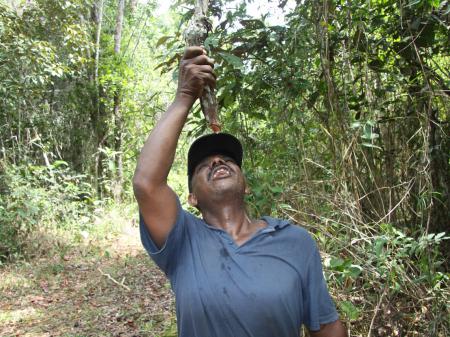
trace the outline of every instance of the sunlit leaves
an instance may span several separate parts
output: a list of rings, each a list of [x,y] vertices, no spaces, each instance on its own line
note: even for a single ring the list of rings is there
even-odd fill
[[[354,304],[349,301],[342,301],[340,302],[339,303],[339,307],[347,317],[347,319],[349,319],[351,321],[358,319],[359,315],[360,315],[360,311]]]
[[[222,52],[217,53],[230,65],[236,69],[239,69],[243,67],[244,65],[241,59],[233,54]]]

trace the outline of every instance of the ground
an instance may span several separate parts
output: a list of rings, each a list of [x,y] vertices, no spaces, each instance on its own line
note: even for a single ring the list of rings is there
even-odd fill
[[[134,227],[127,227],[115,238],[100,242],[87,239],[79,245],[63,249],[64,253],[57,256],[41,258],[0,268],[0,336],[23,336],[27,337],[40,336],[140,336],[163,337],[176,336],[174,317],[174,301],[168,281],[152,262],[140,244],[138,229]]]

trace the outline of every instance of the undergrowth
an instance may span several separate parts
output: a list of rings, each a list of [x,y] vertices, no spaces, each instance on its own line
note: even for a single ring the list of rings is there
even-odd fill
[[[74,173],[64,161],[56,161],[52,164],[47,166],[26,165],[14,166],[0,162],[0,218],[1,222],[0,231],[0,263],[15,261],[19,259],[37,257],[55,250],[61,252],[71,246],[94,237],[106,238],[120,228],[119,213],[126,211],[122,205],[115,205],[109,200],[95,200],[93,189],[86,176]]]
[[[357,221],[355,217],[348,217],[343,207],[340,212],[324,212],[320,215],[301,211],[308,208],[300,206],[293,207],[283,203],[279,215],[286,217],[308,229],[315,237],[320,247],[323,258],[324,271],[330,291],[347,326],[351,336],[415,336],[444,337],[450,335],[450,274],[446,268],[446,262],[440,249],[444,241],[450,239],[446,233],[427,233],[423,231],[412,232],[407,229],[401,229],[389,223],[366,223]],[[322,203],[323,208],[336,209],[336,198],[333,203]]]

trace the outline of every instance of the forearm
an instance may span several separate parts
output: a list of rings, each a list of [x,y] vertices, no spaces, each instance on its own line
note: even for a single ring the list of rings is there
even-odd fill
[[[309,331],[310,336],[313,337],[347,337],[347,332],[345,328],[345,327],[340,320],[327,324],[321,325],[320,330],[318,331]]]
[[[140,154],[134,176],[133,181],[134,186],[140,188],[149,188],[158,187],[167,183],[167,177],[173,162],[179,137],[186,120],[188,113],[194,102],[194,98],[181,95],[178,95],[174,101],[160,119],[150,134],[143,147]]]

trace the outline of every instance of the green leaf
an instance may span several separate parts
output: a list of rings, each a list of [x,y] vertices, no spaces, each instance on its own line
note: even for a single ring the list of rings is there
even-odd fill
[[[348,318],[350,320],[355,320],[359,318],[360,312],[358,308],[349,301],[341,301],[339,304],[340,308]]]
[[[406,6],[407,7],[411,7],[416,5],[420,3],[422,1],[420,0],[413,0],[409,2]]]
[[[374,245],[374,251],[377,257],[381,257],[380,256],[383,250],[384,244],[388,241],[384,238],[377,238]]]
[[[223,103],[224,107],[228,107],[232,105],[234,101],[234,97],[230,95],[226,95],[224,98],[224,99]]]
[[[369,133],[364,133],[361,137],[364,139],[371,140],[379,138],[379,134],[372,132],[367,132]]]
[[[248,20],[241,20],[240,22],[245,28],[252,29],[260,29],[265,28],[265,25],[263,21],[256,19],[252,19]]]
[[[241,59],[238,57],[229,53],[221,52],[219,54],[226,62],[234,67],[234,68],[239,69],[243,67],[244,65]]]
[[[375,148],[381,150],[382,150],[382,148],[378,146],[371,143],[364,142],[360,144],[362,145],[362,146],[370,148]]]
[[[217,37],[213,36],[209,36],[205,39],[204,44],[205,48],[209,50],[211,49],[211,46],[217,48],[219,44],[219,39]]]
[[[349,268],[345,271],[345,275],[346,274],[352,278],[355,279],[361,274],[363,269],[362,267],[358,265],[353,265],[353,264],[349,266]]]
[[[165,43],[167,41],[171,38],[173,37],[171,36],[161,36],[163,37],[159,38],[156,44],[156,47],[158,47]]]
[[[53,162],[52,166],[53,168],[57,168],[61,166],[65,166],[68,167],[69,165],[68,163],[62,160],[55,160],[57,161]]]
[[[278,206],[282,209],[293,211],[295,210],[290,205],[282,203],[283,204],[281,204]]]
[[[441,232],[441,233],[436,234],[435,239],[437,241],[444,237],[446,234],[445,232]]]
[[[339,269],[339,267],[343,266],[345,262],[342,258],[338,258],[332,257],[330,261],[330,268],[333,269]]]
[[[283,192],[284,189],[283,188],[279,186],[274,186],[276,187],[270,187],[268,188],[272,191],[271,192],[275,193],[279,193]]]

